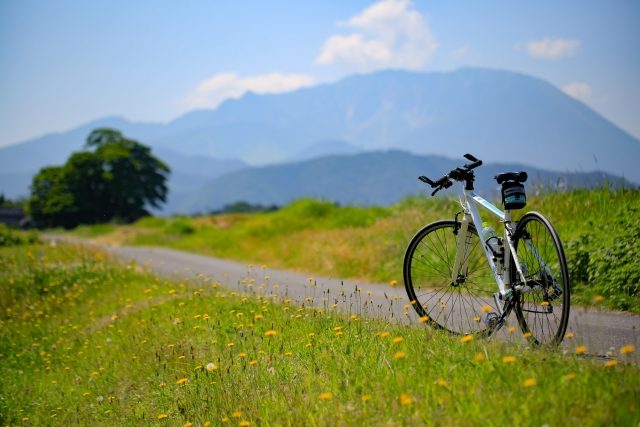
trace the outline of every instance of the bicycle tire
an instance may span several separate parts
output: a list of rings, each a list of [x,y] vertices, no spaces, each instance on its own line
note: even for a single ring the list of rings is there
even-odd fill
[[[516,295],[515,313],[522,331],[534,345],[557,345],[563,340],[569,318],[571,289],[566,259],[561,241],[554,227],[546,217],[537,212],[529,212],[522,217],[516,228],[514,239],[514,246],[526,280],[524,290]],[[511,264],[512,283],[522,283],[512,259]]]
[[[496,288],[495,279],[487,262],[476,230],[473,224],[469,224],[467,260],[467,270],[462,283],[453,284],[451,279],[457,246],[456,245],[460,223],[452,220],[441,220],[430,224],[421,229],[411,240],[405,253],[403,268],[403,274],[406,292],[412,305],[420,317],[426,316],[431,325],[456,334],[491,334],[494,328],[489,326],[487,317],[498,313],[493,297]]]

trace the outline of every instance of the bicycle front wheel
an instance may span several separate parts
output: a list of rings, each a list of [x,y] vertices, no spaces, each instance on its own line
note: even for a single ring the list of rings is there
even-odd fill
[[[562,341],[568,325],[570,301],[570,284],[566,260],[560,238],[548,219],[539,213],[531,212],[524,215],[517,225],[515,236],[515,248],[525,279],[523,288],[517,295],[515,310],[522,331],[536,344],[546,344],[555,345]],[[524,283],[513,265],[512,270],[512,283],[517,284]]]
[[[405,254],[403,272],[406,291],[413,307],[421,317],[428,316],[428,320],[435,326],[457,334],[469,334],[488,333],[492,331],[491,322],[497,318],[497,309],[492,295],[497,289],[494,277],[486,259],[475,226],[469,225],[463,257],[465,267],[453,282],[452,277],[457,248],[457,242],[460,237],[460,222],[449,220],[442,220],[428,225],[419,231],[411,241]]]

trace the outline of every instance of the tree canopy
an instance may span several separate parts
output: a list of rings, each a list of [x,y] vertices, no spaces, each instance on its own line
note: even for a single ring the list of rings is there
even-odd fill
[[[36,226],[49,227],[61,226],[71,228],[79,224],[90,224],[115,220],[129,222],[148,214],[147,206],[158,208],[166,199],[168,191],[166,182],[170,169],[166,164],[152,155],[150,148],[136,141],[126,138],[121,132],[111,129],[97,129],[89,134],[83,151],[73,153],[63,166],[45,167],[34,176],[31,188],[31,196],[27,204],[27,210]]]

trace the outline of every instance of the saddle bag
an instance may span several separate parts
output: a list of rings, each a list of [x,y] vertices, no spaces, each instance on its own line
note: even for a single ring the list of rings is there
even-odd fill
[[[502,201],[506,210],[511,210],[520,209],[526,206],[526,196],[525,189],[523,184],[515,181],[507,181],[502,184]]]

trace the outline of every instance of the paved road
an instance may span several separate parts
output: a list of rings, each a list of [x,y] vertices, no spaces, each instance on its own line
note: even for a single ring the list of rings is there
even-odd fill
[[[415,312],[407,307],[408,300],[401,283],[395,287],[384,284],[372,284],[349,280],[343,281],[338,278],[316,277],[285,271],[255,266],[168,249],[118,246],[112,246],[107,249],[119,257],[136,261],[138,265],[144,266],[161,275],[183,278],[191,278],[203,275],[228,287],[246,290],[249,284],[253,291],[267,295],[277,295],[282,299],[289,299],[308,306],[331,306],[337,303],[342,310],[361,316],[375,316],[410,324],[418,324]],[[631,360],[640,361],[640,316],[613,312],[572,308],[568,332],[573,332],[574,338],[563,343],[569,352],[578,345],[585,345],[592,356],[604,356],[613,349],[616,353],[622,345],[633,344],[638,350],[631,354]],[[499,335],[504,339],[522,339],[519,333],[508,335],[504,328]]]

